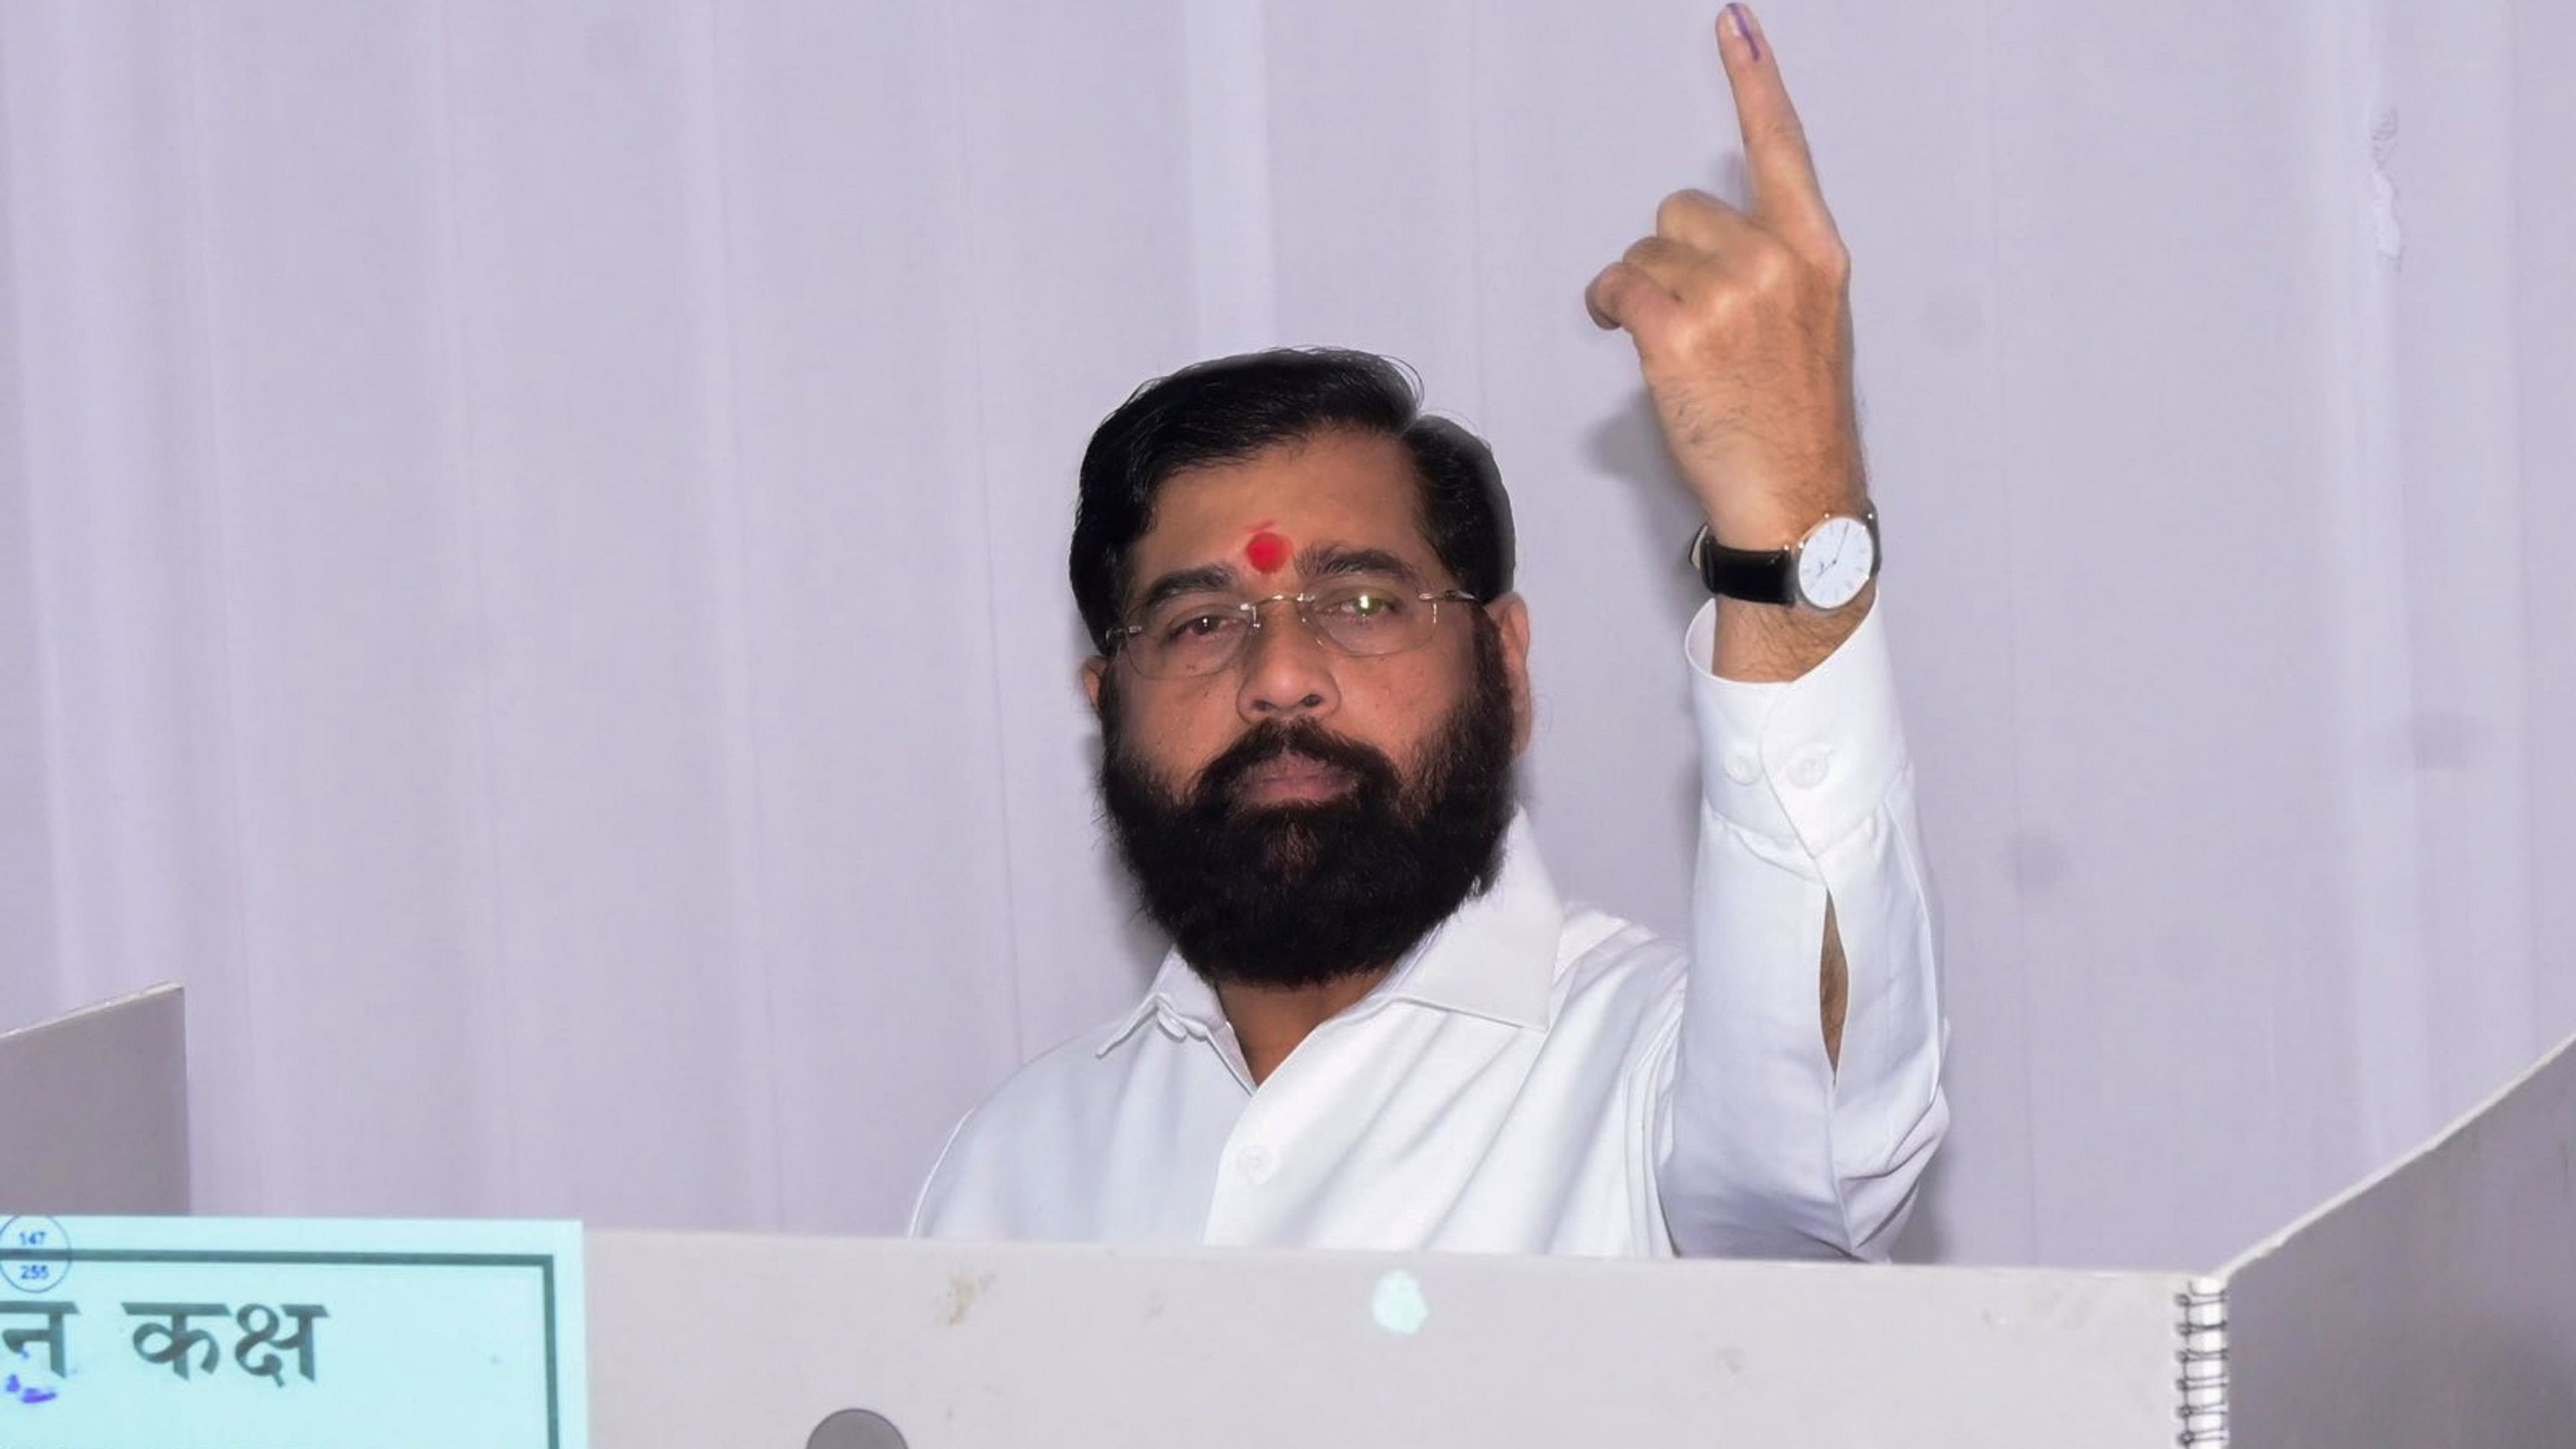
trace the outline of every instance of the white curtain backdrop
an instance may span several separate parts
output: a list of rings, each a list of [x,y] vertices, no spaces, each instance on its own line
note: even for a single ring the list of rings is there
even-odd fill
[[[0,1020],[16,1021],[166,976],[189,986],[201,1207],[250,1212],[576,1214],[601,1223],[894,1231],[949,1123],[1019,1061],[1128,1003],[1158,945],[1132,921],[1095,824],[1064,557],[1073,466],[1090,426],[1139,382],[1196,357],[1281,341],[1356,344],[1417,364],[1434,402],[1492,438],[1515,491],[1543,714],[1528,783],[1562,885],[1667,930],[1683,919],[1691,772],[1679,651],[1688,511],[1663,468],[1625,344],[1587,325],[1578,291],[1681,184],[1730,185],[1735,145],[1703,0],[1247,0],[289,3],[0,0]],[[2576,1022],[2576,580],[2576,9],[2557,0],[1775,1],[1767,13],[1853,251],[1868,437],[1891,559],[1885,592],[1944,896],[1956,1132],[1908,1251],[1959,1260],[2186,1266],[2228,1253],[2463,1108]]]

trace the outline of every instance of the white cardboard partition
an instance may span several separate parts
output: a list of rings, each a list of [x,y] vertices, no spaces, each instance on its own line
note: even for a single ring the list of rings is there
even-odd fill
[[[189,1211],[189,1164],[183,996],[180,987],[166,984],[0,1035],[0,1207],[55,1215],[180,1214]]]
[[[629,1449],[721,1442],[795,1449],[835,1410],[871,1410],[903,1437],[816,1438],[815,1449],[980,1449],[984,1446],[1379,1446],[1748,1445],[2147,1449],[2171,1446],[2568,1449],[2576,1444],[2576,1041],[2426,1147],[2213,1275],[2125,1273],[940,1245],[697,1235],[591,1233],[593,1384],[599,1443]],[[674,1354],[687,1342],[732,1344],[720,1392]]]
[[[2433,1142],[2212,1275],[2138,1273],[921,1243],[597,1230],[586,1235],[593,1443],[613,1449],[977,1449],[981,1446],[1380,1446],[1749,1445],[2145,1449],[2171,1445],[2417,1449],[2433,1445],[2576,1446],[2576,1040]],[[182,1003],[163,988],[0,1037],[0,1206],[59,1214],[183,1212],[187,1177]]]
[[[2572,1041],[2421,1151],[2246,1255],[2227,1273],[2236,1443],[2269,1449],[2422,1449],[2426,1445],[2576,1447],[2576,1041]]]
[[[827,1414],[865,1408],[893,1423],[911,1449],[1031,1449],[1036,1446],[1418,1449],[1422,1446],[1903,1445],[1910,1449],[1990,1449],[1999,1445],[2170,1446],[2174,1440],[2175,1275],[1825,1265],[998,1246],[593,1231],[588,1238],[594,1436],[605,1449],[800,1449]]]

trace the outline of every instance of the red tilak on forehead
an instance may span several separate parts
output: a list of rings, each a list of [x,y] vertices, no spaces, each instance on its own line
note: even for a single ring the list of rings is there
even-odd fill
[[[1245,544],[1245,557],[1255,570],[1263,574],[1276,573],[1286,565],[1293,552],[1293,546],[1286,538],[1275,532],[1264,530],[1253,535]]]

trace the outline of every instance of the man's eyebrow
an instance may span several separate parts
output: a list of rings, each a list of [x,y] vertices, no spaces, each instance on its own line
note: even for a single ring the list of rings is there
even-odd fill
[[[1306,549],[1298,558],[1301,575],[1308,581],[1362,574],[1389,575],[1419,588],[1423,582],[1420,572],[1397,555],[1384,549],[1322,544]]]
[[[1237,576],[1230,566],[1218,562],[1168,572],[1155,579],[1144,592],[1137,606],[1137,612],[1148,612],[1170,599],[1188,594],[1231,591],[1236,587]]]

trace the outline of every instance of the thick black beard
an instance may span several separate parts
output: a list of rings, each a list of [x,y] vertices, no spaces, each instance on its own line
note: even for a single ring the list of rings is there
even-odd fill
[[[1495,878],[1513,808],[1514,706],[1496,627],[1477,610],[1475,685],[1432,738],[1417,778],[1408,784],[1385,754],[1304,718],[1259,724],[1203,769],[1185,798],[1174,796],[1126,746],[1113,669],[1099,696],[1104,748],[1099,779],[1102,802],[1146,915],[1169,934],[1182,957],[1209,982],[1304,988],[1388,967]],[[1346,770],[1358,784],[1337,800],[1246,808],[1235,797],[1252,769],[1291,753]]]

